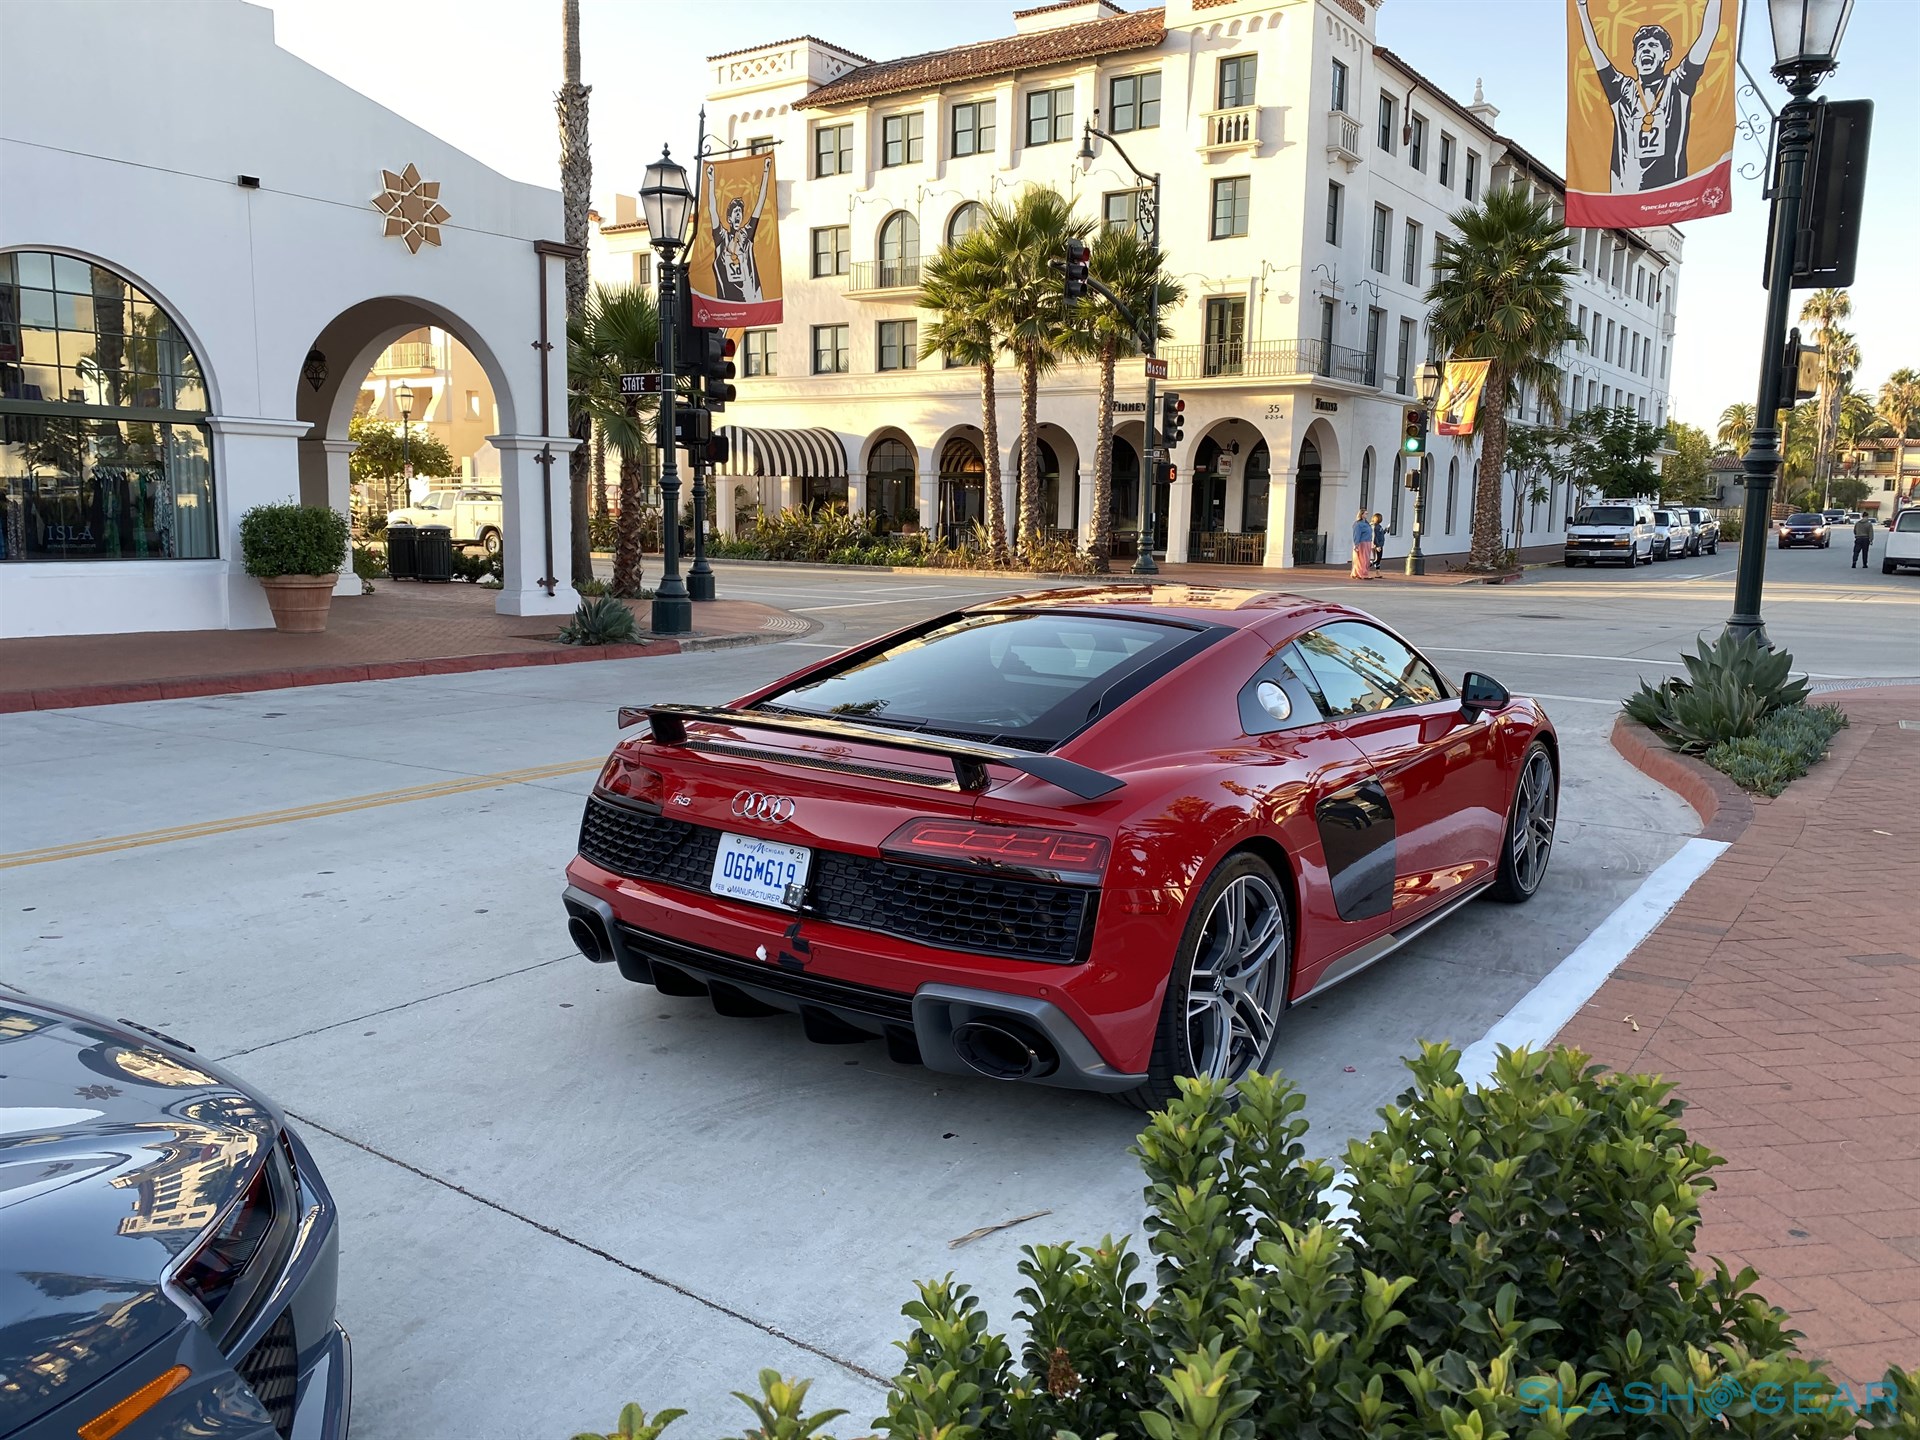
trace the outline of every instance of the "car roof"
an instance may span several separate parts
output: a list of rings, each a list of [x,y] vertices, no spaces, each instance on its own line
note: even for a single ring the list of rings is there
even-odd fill
[[[1283,617],[1301,619],[1318,616],[1368,618],[1344,605],[1281,591],[1252,588],[1159,583],[1073,585],[1003,597],[965,608],[970,614],[1043,609],[1108,611],[1161,619],[1173,619],[1243,628]]]

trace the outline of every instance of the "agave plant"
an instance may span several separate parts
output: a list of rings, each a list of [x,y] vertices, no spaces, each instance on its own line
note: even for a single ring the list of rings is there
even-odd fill
[[[618,599],[605,595],[583,600],[570,621],[560,632],[558,638],[562,643],[587,646],[634,643],[638,638],[636,623],[632,611]]]
[[[1752,637],[1724,635],[1710,645],[1699,641],[1696,654],[1680,656],[1688,676],[1669,678],[1656,687],[1643,683],[1622,705],[1627,716],[1655,730],[1674,749],[1697,755],[1720,743],[1749,736],[1766,717],[1805,700],[1811,690],[1805,680],[1791,677],[1792,658],[1789,652],[1768,650]]]

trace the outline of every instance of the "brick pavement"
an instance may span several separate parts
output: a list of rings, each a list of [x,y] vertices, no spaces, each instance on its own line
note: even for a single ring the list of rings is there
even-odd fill
[[[794,636],[810,628],[807,622],[769,606],[743,600],[715,600],[694,606],[694,635],[670,638],[647,637],[638,645],[587,647],[562,646],[555,639],[565,616],[505,616],[493,611],[496,592],[467,584],[437,585],[379,582],[375,594],[335,600],[326,633],[294,636],[269,629],[171,632],[0,640],[0,713],[227,693],[403,676],[637,657]],[[643,632],[648,620],[646,602],[632,602]]]
[[[1920,1365],[1920,685],[1817,696],[1844,704],[1852,725],[1837,737],[1830,757],[1775,800],[1754,797],[1752,819],[1728,850],[1559,1035],[1613,1068],[1662,1073],[1678,1085],[1691,1135],[1728,1159],[1706,1201],[1699,1253],[1758,1271],[1761,1293],[1790,1312],[1807,1348],[1856,1385],[1877,1379],[1888,1364]]]

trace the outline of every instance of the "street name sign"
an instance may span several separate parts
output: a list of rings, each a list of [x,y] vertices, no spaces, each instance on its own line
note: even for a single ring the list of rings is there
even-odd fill
[[[1168,378],[1169,373],[1168,362],[1164,358],[1145,357],[1143,362],[1144,366],[1144,373],[1146,378],[1163,380]]]
[[[661,372],[641,372],[637,373],[623,373],[620,377],[620,392],[622,396],[656,395],[661,393]]]

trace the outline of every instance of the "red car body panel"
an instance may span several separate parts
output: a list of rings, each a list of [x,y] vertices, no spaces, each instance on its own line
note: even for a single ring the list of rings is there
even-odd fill
[[[1309,994],[1336,963],[1492,879],[1521,759],[1534,736],[1552,732],[1538,706],[1518,698],[1499,711],[1467,715],[1457,698],[1250,735],[1243,730],[1238,696],[1270,657],[1308,630],[1336,619],[1381,623],[1344,606],[1284,595],[1237,592],[1154,591],[1115,587],[1016,597],[963,613],[1028,609],[1111,614],[1221,627],[1210,643],[1051,751],[1125,784],[1095,799],[1080,799],[1039,778],[997,770],[983,792],[953,788],[954,764],[943,756],[701,721],[698,750],[644,736],[620,742],[613,758],[659,774],[658,814],[693,826],[811,848],[817,862],[828,852],[871,858],[906,821],[925,816],[1083,832],[1106,838],[1111,850],[1093,902],[1092,932],[1073,964],[956,949],[619,873],[580,854],[567,868],[571,913],[578,899],[607,907],[609,922],[735,960],[908,998],[930,985],[1030,998],[1057,1008],[1112,1071],[1134,1077],[1146,1070],[1174,954],[1205,879],[1233,851],[1256,845],[1287,883],[1295,917],[1290,1000]],[[1317,807],[1330,798],[1373,784],[1385,790],[1397,830],[1391,904],[1358,920],[1340,915]],[[737,797],[771,791],[794,802],[788,819],[741,818]],[[736,711],[847,663],[835,655],[732,703]],[[857,649],[878,652],[894,640],[888,636]]]

